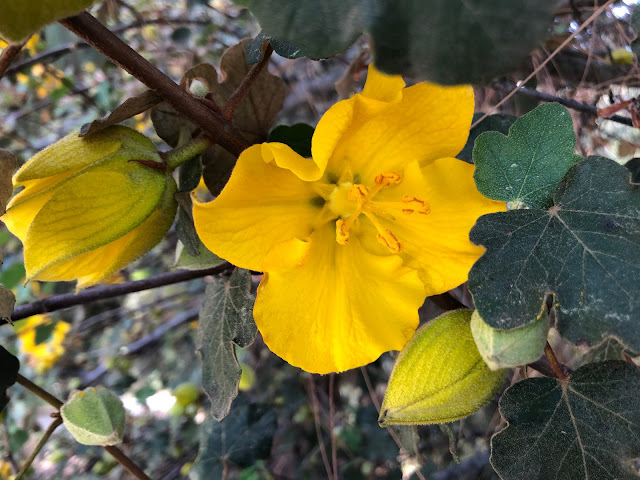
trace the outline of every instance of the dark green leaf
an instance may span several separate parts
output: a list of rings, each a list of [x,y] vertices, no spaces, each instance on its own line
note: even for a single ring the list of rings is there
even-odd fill
[[[278,142],[286,144],[301,156],[309,158],[311,157],[311,142],[313,134],[315,130],[312,126],[303,123],[299,123],[291,126],[282,125],[278,126],[271,131],[268,141],[271,142]]]
[[[200,156],[196,156],[184,164],[179,167],[179,175],[178,192],[190,192],[195,189],[198,185],[202,176],[202,165]]]
[[[198,246],[199,254],[195,256],[190,255],[186,249],[187,248],[178,249],[176,261],[174,268],[193,270],[198,270],[212,268],[222,264],[226,261],[212,253],[200,240]]]
[[[516,383],[505,392],[500,401],[500,411],[509,426],[493,437],[491,461],[498,474],[505,480],[545,480],[552,479],[575,480],[637,480],[638,475],[632,467],[632,460],[640,455],[640,410],[637,404],[640,393],[640,373],[634,365],[620,361],[587,364],[575,371],[565,384],[551,378],[533,378]]]
[[[268,409],[261,405],[250,404],[241,406],[236,404],[227,418],[219,422],[209,417],[205,421],[201,427],[201,442],[198,455],[193,466],[190,471],[190,479],[199,480],[222,478],[223,467],[224,463],[229,462],[242,467],[252,466],[258,460],[267,458],[270,454],[273,437],[277,427],[277,418],[273,410]]]
[[[191,29],[183,26],[184,27],[179,27],[174,30],[171,35],[171,39],[175,42],[185,45],[187,44],[189,39],[191,36]]]
[[[468,83],[482,83],[514,68],[534,49],[545,34],[556,8],[552,1],[536,2],[521,0],[390,0],[374,2],[363,0],[326,0],[321,3],[273,0],[242,0],[237,2],[248,6],[257,17],[265,31],[274,37],[295,44],[306,56],[317,59],[332,56],[346,49],[363,31],[371,33],[375,62],[381,70],[392,74],[412,73],[437,83],[447,84]]]
[[[26,276],[26,273],[24,265],[22,262],[15,262],[9,266],[4,268],[0,272],[0,284],[4,285],[8,289],[12,289],[18,287],[24,280]]]
[[[202,158],[203,164],[203,178],[208,190],[215,196],[219,195],[222,190],[228,181],[235,166],[237,159],[225,150],[217,146],[213,146],[204,153]]]
[[[18,359],[7,351],[4,347],[0,346],[0,413],[9,402],[9,398],[6,394],[6,390],[16,382],[20,364]]]
[[[297,47],[291,43],[284,40],[275,39],[266,34],[265,32],[261,31],[247,46],[247,63],[252,64],[259,62],[263,57],[263,53],[261,48],[264,41],[268,40],[276,53],[283,57],[293,59],[305,56],[303,52]]]
[[[202,361],[202,380],[203,388],[211,401],[211,412],[215,418],[220,419],[228,414],[233,399],[237,396],[241,370],[236,358],[234,344],[244,348],[252,343],[257,333],[257,329],[252,314],[254,298],[250,291],[251,285],[251,274],[246,270],[239,269],[234,272],[228,280],[218,279],[208,285],[205,294],[205,300],[200,313],[196,343],[198,353]]]
[[[50,339],[53,332],[56,326],[56,322],[51,322],[39,325],[35,329],[35,337],[34,341],[35,345],[38,345],[46,342]]]
[[[476,166],[474,178],[479,191],[485,196],[492,199],[526,205],[530,207],[547,208],[553,204],[552,194],[558,183],[570,168],[575,164],[577,159],[573,152],[576,142],[571,115],[566,108],[556,103],[542,105],[516,120],[510,128],[508,136],[495,132],[487,132],[479,136],[473,149],[473,161]]]
[[[174,148],[178,146],[182,139],[185,143],[197,129],[196,125],[177,112],[174,108],[166,103],[162,103],[151,110],[151,120],[158,136],[164,140],[169,145]]]
[[[631,181],[634,183],[640,183],[640,158],[631,158],[625,165],[631,173]]]
[[[628,169],[606,158],[590,157],[569,171],[554,193],[554,206],[547,210],[536,209],[511,211],[482,216],[470,232],[471,241],[488,249],[470,270],[469,286],[479,313],[485,321],[494,328],[509,329],[527,324],[540,314],[547,294],[554,293],[558,331],[573,343],[586,341],[590,344],[598,343],[612,334],[634,350],[640,350],[640,329],[637,324],[640,307],[640,194],[638,185],[630,185]]]
[[[603,362],[609,360],[624,360],[625,346],[621,344],[618,340],[612,337],[609,337],[599,344],[590,349],[580,360],[582,364],[599,362]]]
[[[486,118],[479,124],[471,129],[467,142],[461,152],[455,157],[468,163],[473,163],[472,154],[474,144],[479,135],[487,131],[496,131],[505,135],[509,132],[509,127],[515,122],[517,117],[510,115],[505,115],[498,114],[494,115],[491,115]],[[484,115],[483,113],[477,113],[473,115],[472,124]]]

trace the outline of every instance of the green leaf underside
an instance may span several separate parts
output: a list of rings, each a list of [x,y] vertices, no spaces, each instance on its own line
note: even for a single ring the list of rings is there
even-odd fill
[[[507,136],[510,126],[516,121],[517,117],[510,115],[495,114],[497,115],[491,115],[486,118],[479,124],[471,129],[469,135],[467,142],[461,152],[455,157],[468,163],[473,163],[472,156],[473,147],[478,136],[487,131],[497,131]],[[477,113],[473,115],[472,124],[481,118],[485,114],[481,113]]]
[[[253,64],[258,62],[263,59],[263,54],[261,48],[263,42],[268,39],[276,54],[286,58],[293,59],[305,56],[303,52],[296,46],[286,41],[273,38],[264,32],[262,30],[257,36],[248,43],[246,52],[248,64]]]
[[[224,467],[223,462],[229,462],[242,467],[248,467],[252,465],[258,460],[267,458],[270,454],[273,437],[277,427],[277,418],[273,409],[259,405],[252,404],[240,406],[235,404],[229,416],[220,422],[208,417],[201,427],[201,442],[198,455],[188,477],[193,480],[217,479],[222,477]]]
[[[473,161],[476,166],[474,177],[479,191],[487,197],[496,200],[521,203],[530,207],[543,208],[550,207],[553,202],[552,195],[558,183],[566,173],[577,162],[573,152],[576,142],[571,115],[566,108],[557,103],[543,104],[520,118],[510,127],[508,136],[495,132],[484,133],[478,137],[473,148]]]
[[[0,346],[0,364],[2,367],[0,370],[0,413],[9,402],[9,398],[6,394],[6,390],[16,382],[18,373],[20,366],[19,360],[13,355],[8,352],[4,347]]]
[[[197,351],[202,361],[202,384],[205,392],[211,401],[211,412],[215,418],[220,419],[228,414],[233,399],[237,396],[241,370],[236,358],[234,344],[243,347],[250,345],[256,337],[257,330],[252,313],[254,298],[250,292],[251,276],[248,270],[235,270],[228,280],[218,279],[207,286],[204,303],[200,313],[196,343]]]
[[[477,308],[484,321],[495,328],[508,329],[527,324],[539,315],[547,293],[554,293],[558,329],[563,336],[574,343],[585,341],[590,344],[598,343],[611,334],[635,350],[640,349],[640,330],[636,325],[640,308],[640,198],[637,185],[630,184],[628,170],[612,161],[601,157],[590,157],[570,170],[554,194],[555,206],[547,210],[518,210],[481,216],[471,231],[470,238],[474,243],[486,247],[486,251],[469,272],[469,285]]]
[[[535,378],[522,381],[509,388],[500,399],[500,412],[509,425],[493,437],[491,463],[503,480],[547,480],[551,479],[574,480],[631,480],[639,478],[632,468],[632,460],[640,455],[640,410],[636,404],[640,394],[640,373],[636,366],[622,361],[610,361],[586,365],[575,371],[565,385],[553,378]]]
[[[555,10],[554,2],[533,2],[522,0],[426,0],[412,0],[371,2],[366,0],[326,0],[322,2],[300,2],[293,0],[236,0],[250,8],[268,34],[297,46],[307,56],[314,59],[329,57],[345,50],[365,30],[371,35],[376,65],[383,71],[394,74],[411,73],[434,82],[445,84],[470,83],[481,83],[516,67],[537,44],[544,35]]]

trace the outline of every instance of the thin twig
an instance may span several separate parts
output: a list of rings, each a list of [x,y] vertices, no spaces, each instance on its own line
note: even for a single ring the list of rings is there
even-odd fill
[[[505,80],[493,83],[492,87],[497,89],[510,90],[517,89],[518,93],[527,96],[535,98],[547,102],[556,102],[574,110],[598,116],[598,108],[592,105],[581,102],[571,99],[564,98],[544,92],[539,91],[533,88],[523,86],[519,87],[514,83]],[[621,115],[615,115],[608,117],[598,117],[620,123],[625,125],[632,126],[632,122],[630,118],[619,116]]]
[[[366,369],[363,365],[360,369],[364,379],[371,399],[376,409],[379,414],[381,406],[371,382],[370,378]],[[402,451],[406,451],[392,427],[386,427],[386,429],[398,447]],[[426,479],[420,470],[416,469],[414,473],[421,480],[426,480]]]
[[[581,25],[564,40],[541,64],[536,67],[530,75],[520,82],[521,85],[525,85],[530,80],[566,46],[574,39],[574,37],[594,21],[614,0],[609,0],[599,8]],[[475,127],[507,101],[520,90],[517,88],[512,91],[486,113],[471,125],[471,128]]]
[[[249,147],[249,143],[235,127],[218,113],[208,108],[195,97],[182,88],[87,12],[63,19],[59,23],[80,37],[110,59],[114,63],[131,74],[151,89],[155,91],[177,110],[198,125],[206,135],[233,155],[238,156],[245,149]]]
[[[57,428],[59,426],[62,424],[62,419],[58,414],[55,419],[49,426],[38,443],[25,462],[19,473],[16,476],[14,480],[21,480],[26,475],[27,471],[33,462],[35,458],[44,446],[50,437]]]
[[[565,383],[567,382],[568,378],[562,366],[555,355],[549,343],[547,342],[544,348],[544,352],[546,357],[549,362],[550,366],[553,371],[554,375],[560,382]]]
[[[334,395],[335,373],[331,373],[329,379],[329,415],[331,447],[332,460],[332,464],[334,476],[337,480],[339,477],[338,472],[337,451],[337,447],[335,433],[335,408]]]
[[[103,446],[102,448],[110,454],[127,470],[139,480],[152,480],[144,472],[144,471],[137,466],[132,460],[119,449],[115,446]]]
[[[269,43],[264,51],[263,58],[258,63],[253,66],[242,81],[241,83],[231,95],[225,104],[223,110],[223,116],[227,121],[231,121],[233,114],[235,110],[258,76],[268,63],[270,57],[273,52],[273,48]]]
[[[37,314],[55,311],[78,305],[115,297],[131,293],[160,287],[203,277],[209,275],[217,275],[232,268],[231,264],[225,263],[215,267],[203,270],[183,270],[164,273],[141,280],[112,285],[108,285],[84,290],[77,294],[71,293],[58,295],[24,305],[16,307],[11,317],[14,322]],[[0,320],[0,325],[8,322]]]
[[[0,55],[0,78],[2,78],[15,58],[16,58],[24,46],[25,42],[21,43],[15,44],[10,44],[4,49]]]
[[[314,421],[316,433],[320,450],[325,469],[329,480],[333,480],[335,479],[327,454],[322,435],[319,417],[319,408],[317,396],[315,390],[315,384],[312,375],[308,375],[308,390],[311,398],[314,417]]]
[[[62,406],[63,402],[56,397],[40,387],[26,378],[18,373],[16,382],[55,408],[59,410]]]

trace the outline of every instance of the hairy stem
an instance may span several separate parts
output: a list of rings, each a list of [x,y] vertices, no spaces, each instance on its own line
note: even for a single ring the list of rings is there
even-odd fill
[[[200,137],[193,140],[188,143],[177,148],[161,154],[169,170],[172,171],[196,156],[203,153],[214,143],[207,137]]]
[[[564,384],[568,379],[563,367],[557,359],[549,343],[547,342],[544,348],[544,352],[547,359],[556,378]]]
[[[20,480],[24,478],[29,468],[33,462],[35,458],[44,446],[50,437],[57,428],[59,426],[62,424],[62,418],[58,415],[55,419],[49,426],[36,446],[17,475],[14,480]]]
[[[59,21],[63,26],[83,39],[121,68],[127,71],[151,89],[155,91],[177,110],[190,119],[208,136],[215,142],[236,156],[249,146],[248,142],[233,125],[218,113],[210,109],[196,98],[186,91],[139,54],[87,12]]]
[[[225,263],[215,267],[203,270],[183,270],[164,273],[141,280],[112,285],[108,285],[84,290],[77,294],[71,293],[53,296],[42,300],[16,307],[11,317],[14,322],[37,314],[55,311],[91,302],[115,297],[131,293],[155,288],[203,277],[209,275],[217,275],[232,268],[231,264]],[[0,325],[8,322],[0,319]]]

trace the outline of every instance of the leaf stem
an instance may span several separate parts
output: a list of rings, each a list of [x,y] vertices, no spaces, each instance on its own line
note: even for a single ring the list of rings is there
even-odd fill
[[[161,154],[169,170],[172,171],[181,165],[207,150],[214,143],[207,137],[198,137],[190,142],[177,148]]]
[[[258,76],[268,63],[270,57],[273,52],[273,47],[266,41],[264,42],[267,43],[262,59],[252,67],[240,84],[231,95],[225,104],[222,112],[225,119],[230,122],[235,110]]]
[[[62,419],[58,414],[53,422],[49,426],[21,469],[16,476],[14,480],[20,480],[26,475],[27,471],[33,462],[35,458],[44,446],[58,426],[62,425]]]
[[[13,61],[18,55],[24,46],[25,42],[21,43],[15,44],[10,44],[4,49],[0,55],[0,78],[2,78]]]
[[[59,23],[87,42],[121,68],[128,72],[160,95],[177,110],[197,124],[207,136],[237,157],[249,144],[237,129],[227,120],[223,116],[209,108],[163,73],[87,12],[63,19]]]
[[[557,379],[563,383],[567,382],[568,378],[562,366],[555,355],[549,343],[547,342],[544,348],[544,352],[553,372]]]

